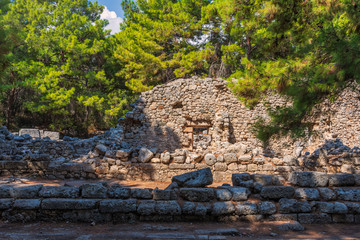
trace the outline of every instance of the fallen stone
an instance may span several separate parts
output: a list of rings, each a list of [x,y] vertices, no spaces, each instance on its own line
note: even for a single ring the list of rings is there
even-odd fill
[[[148,149],[144,147],[142,147],[139,151],[139,157],[138,155],[139,162],[143,163],[147,163],[148,162],[154,157],[154,153]]]
[[[208,202],[214,199],[215,197],[214,190],[211,188],[181,188],[180,191],[180,196],[184,199],[189,201],[198,202]]]
[[[204,187],[213,183],[213,177],[210,168],[207,168],[203,169],[187,173],[180,175],[175,176],[172,178],[172,182],[176,182],[179,186],[180,187]]]
[[[295,221],[289,221],[291,222],[284,223],[277,226],[278,229],[282,231],[303,231],[305,230],[304,226],[302,226],[299,222]]]

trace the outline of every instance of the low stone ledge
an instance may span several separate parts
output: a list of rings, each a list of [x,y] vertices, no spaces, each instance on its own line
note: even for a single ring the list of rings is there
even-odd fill
[[[80,190],[78,187],[74,187],[56,186],[45,186],[40,190],[39,195],[40,197],[45,198],[78,198],[80,195]]]
[[[122,200],[118,199],[109,199],[105,200],[102,200],[100,203],[100,207],[99,205],[100,212],[107,213],[116,213],[114,212],[126,213],[135,212],[136,210],[137,203],[135,199]]]
[[[275,199],[288,198],[292,198],[295,192],[295,190],[293,187],[289,186],[266,186],[268,187],[263,187],[260,193],[261,197],[267,199]]]
[[[39,196],[38,194],[41,189],[44,186],[42,185],[18,185],[20,186],[15,186],[10,189],[10,193],[11,197],[16,198],[26,198],[30,199],[35,198]]]
[[[83,184],[81,187],[81,196],[84,198],[106,198],[107,196],[107,188],[105,187],[101,184]]]
[[[214,199],[215,199],[214,189],[210,188],[181,188],[180,191],[180,196],[184,199],[188,201],[201,202],[208,202]]]
[[[326,187],[328,184],[329,179],[327,174],[326,173],[316,172],[292,172],[290,175],[289,180],[293,185],[303,187]]]
[[[53,198],[49,198],[51,199],[46,199],[42,200],[41,204],[41,208],[43,209],[54,210],[75,210],[92,209],[96,207],[97,202],[99,202],[99,200],[91,199],[67,199]]]
[[[20,209],[29,210],[38,209],[40,208],[41,200],[39,199],[16,199],[13,206],[16,209]]]

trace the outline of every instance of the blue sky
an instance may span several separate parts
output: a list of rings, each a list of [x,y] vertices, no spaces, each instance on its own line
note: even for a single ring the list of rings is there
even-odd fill
[[[114,34],[120,31],[120,24],[122,20],[124,14],[121,7],[121,1],[123,0],[97,0],[100,5],[104,5],[106,7],[101,15],[101,19],[106,19],[110,22],[109,23],[105,29],[111,30],[111,34]],[[90,0],[93,2],[96,0]]]
[[[123,17],[123,11],[121,7],[121,4],[122,0],[97,0],[99,4],[106,6],[110,11],[115,11],[118,17]],[[96,0],[90,0],[94,2]]]

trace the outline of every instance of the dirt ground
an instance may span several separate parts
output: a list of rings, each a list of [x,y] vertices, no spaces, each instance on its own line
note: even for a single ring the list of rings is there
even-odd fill
[[[18,224],[0,222],[0,239],[19,240],[43,240],[47,239],[56,240],[69,240],[73,239],[80,240],[121,239],[127,240],[136,239],[221,239],[233,240],[238,239],[250,240],[257,239],[338,239],[344,240],[353,239],[360,239],[360,234],[359,225],[323,224],[325,225],[304,225],[306,230],[301,232],[281,231],[277,228],[276,223],[178,223],[153,223],[115,224],[102,224],[98,225],[66,223],[46,223]],[[235,236],[212,233],[212,230],[233,229],[234,228],[240,232]]]

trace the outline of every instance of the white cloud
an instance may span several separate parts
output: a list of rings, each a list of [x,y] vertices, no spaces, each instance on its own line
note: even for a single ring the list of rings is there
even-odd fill
[[[114,34],[120,31],[120,24],[123,20],[123,19],[117,16],[116,12],[112,11],[108,11],[110,10],[105,6],[105,7],[102,14],[100,15],[101,19],[105,19],[109,21],[109,24],[104,28],[107,30],[111,30],[111,34]]]

